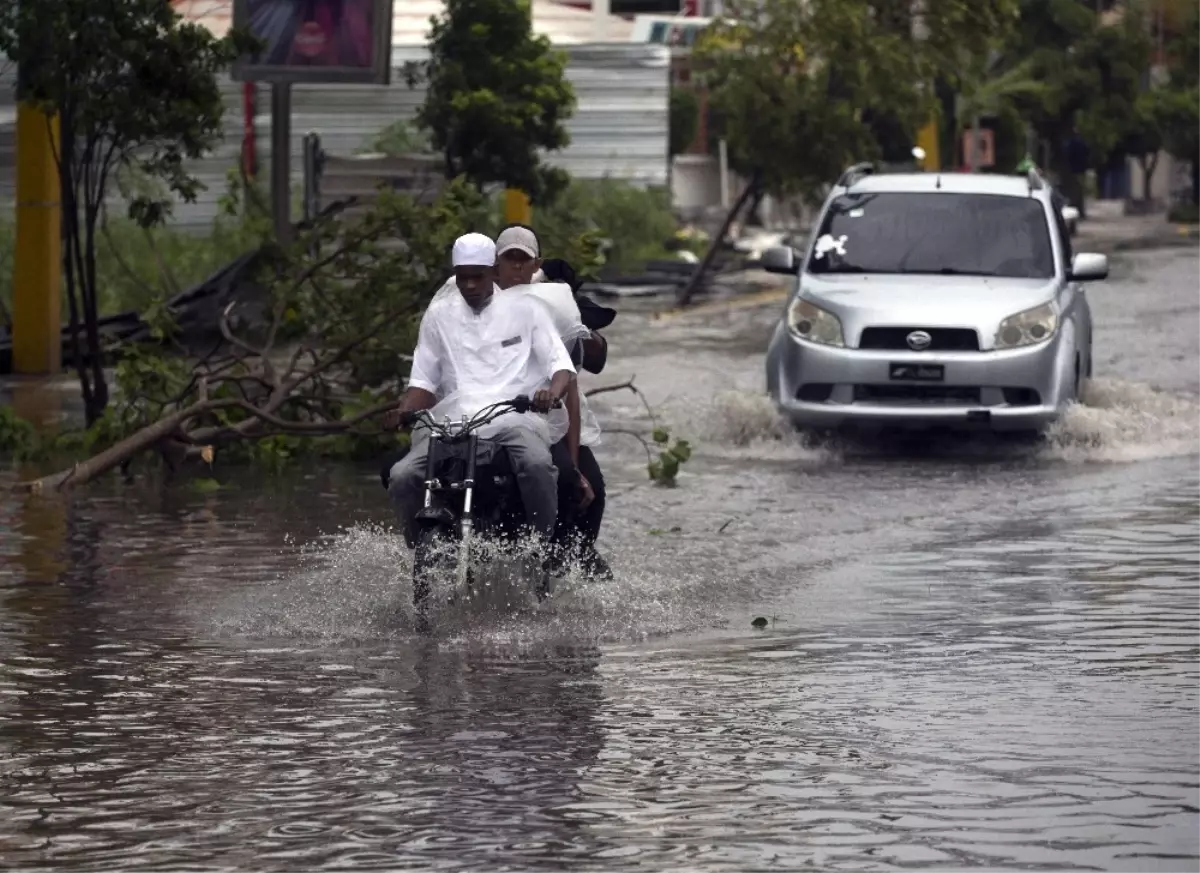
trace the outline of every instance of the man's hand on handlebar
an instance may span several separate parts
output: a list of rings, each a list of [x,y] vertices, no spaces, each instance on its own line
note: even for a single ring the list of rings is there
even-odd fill
[[[532,408],[539,412],[545,413],[562,404],[562,395],[554,392],[553,388],[549,389],[542,389],[536,392],[532,401]]]
[[[385,413],[383,420],[383,426],[385,430],[406,430],[412,427],[417,421],[422,414],[423,410],[412,410],[394,409]]]
[[[388,411],[383,415],[382,424],[386,430],[405,429],[412,425],[421,411],[427,410],[435,405],[437,399],[432,393],[419,388],[410,386],[406,391],[397,407]]]

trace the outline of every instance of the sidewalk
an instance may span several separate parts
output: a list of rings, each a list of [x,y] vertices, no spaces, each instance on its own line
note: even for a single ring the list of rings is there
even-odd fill
[[[1164,213],[1145,215],[1124,215],[1122,201],[1094,201],[1088,204],[1088,219],[1079,221],[1077,234],[1072,240],[1072,247],[1076,252],[1087,251],[1109,254],[1119,252],[1175,246],[1188,246],[1194,248],[1200,243],[1200,228],[1194,225],[1179,225],[1167,221]]]

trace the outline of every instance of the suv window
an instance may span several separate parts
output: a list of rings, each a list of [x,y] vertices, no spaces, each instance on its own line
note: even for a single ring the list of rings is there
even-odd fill
[[[1002,195],[950,193],[863,192],[840,195],[832,201],[817,235],[817,242],[806,268],[813,273],[873,273],[982,275],[1021,278],[1051,278],[1055,275],[1053,252],[1043,203],[1037,199]]]

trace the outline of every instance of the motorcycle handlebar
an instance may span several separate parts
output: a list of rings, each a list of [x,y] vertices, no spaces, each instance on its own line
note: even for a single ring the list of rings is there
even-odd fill
[[[525,395],[519,395],[511,400],[499,402],[483,408],[461,425],[460,434],[468,433],[485,425],[511,410],[523,414],[533,409],[533,400]],[[448,435],[451,429],[437,423],[426,410],[406,413],[401,416],[400,424],[403,429],[423,421],[437,434]],[[561,399],[555,402],[554,409],[563,406]]]

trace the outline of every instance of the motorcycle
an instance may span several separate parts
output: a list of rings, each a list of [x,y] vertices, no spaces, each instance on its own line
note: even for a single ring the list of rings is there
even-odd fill
[[[424,505],[414,518],[413,605],[420,624],[426,623],[430,595],[436,580],[452,577],[458,593],[474,585],[473,547],[477,538],[494,543],[516,543],[525,525],[525,511],[515,475],[503,445],[479,436],[477,431],[508,412],[527,413],[533,405],[529,397],[520,396],[512,400],[495,403],[456,423],[446,419],[439,424],[428,412],[411,413],[405,417],[405,424],[424,423],[430,431],[426,468]],[[539,562],[534,571],[537,577],[535,592],[539,603],[549,594],[549,573]]]

